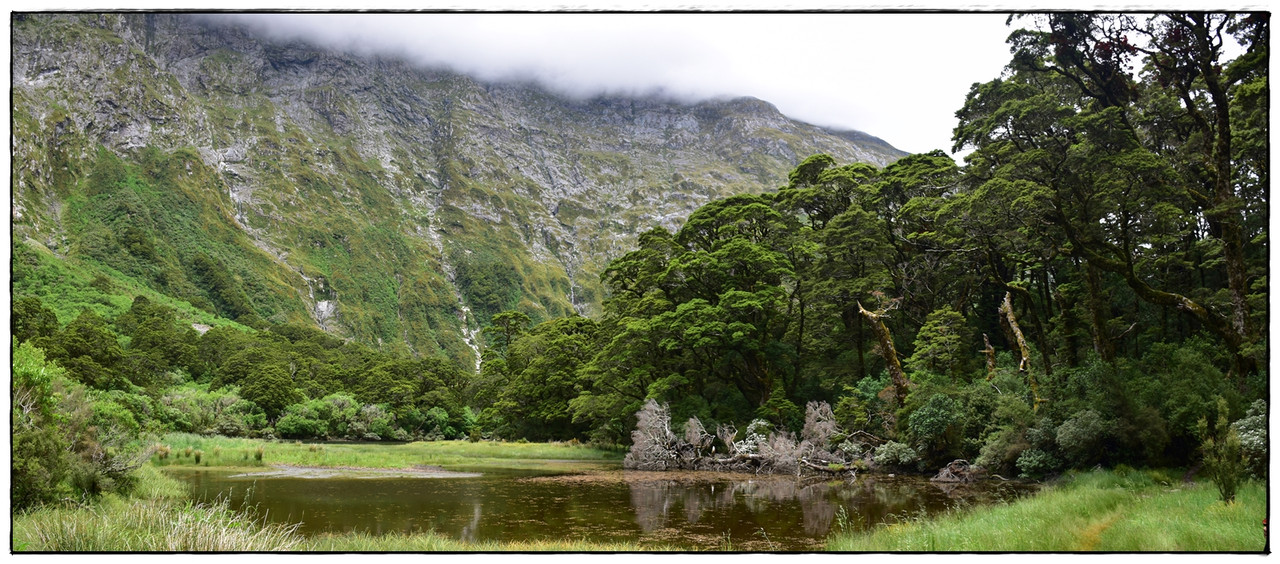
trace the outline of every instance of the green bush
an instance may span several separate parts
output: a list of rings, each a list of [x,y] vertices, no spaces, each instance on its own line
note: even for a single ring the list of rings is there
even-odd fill
[[[324,422],[308,418],[298,413],[290,412],[281,417],[275,424],[276,431],[281,437],[290,438],[316,438],[325,436]]]
[[[1044,476],[1057,470],[1061,465],[1060,461],[1051,453],[1044,450],[1034,448],[1023,451],[1018,458],[1016,464],[1021,473],[1021,477],[1026,478],[1036,478]]]
[[[1099,451],[1111,433],[1111,425],[1104,421],[1097,411],[1089,409],[1077,413],[1059,426],[1056,432],[1056,443],[1069,463],[1077,467],[1083,467],[1095,463],[1101,455]]]
[[[935,394],[928,399],[923,406],[911,413],[908,419],[908,433],[913,438],[916,450],[924,454],[926,464],[934,464],[950,462],[944,458],[954,458],[960,455],[958,450],[960,439],[959,427],[962,423],[963,407],[959,402],[945,394]]]
[[[62,377],[62,371],[56,364],[46,361],[43,351],[26,342],[18,346],[14,336],[12,385],[11,436],[11,502],[14,510],[23,510],[43,502],[52,501],[58,496],[61,484],[68,471],[67,446],[55,423],[55,399],[53,385],[54,380]]]
[[[1265,400],[1259,399],[1254,402],[1247,411],[1246,416],[1232,424],[1232,428],[1238,433],[1245,458],[1249,475],[1254,479],[1265,480],[1268,474],[1269,459],[1268,454],[1267,404]]]
[[[918,453],[908,445],[892,441],[890,441],[876,448],[872,457],[874,462],[878,465],[883,466],[903,468],[915,468],[920,459]]]
[[[1198,423],[1199,434],[1203,437],[1202,449],[1205,472],[1218,489],[1222,502],[1232,503],[1246,469],[1246,461],[1239,434],[1235,428],[1229,426],[1227,420],[1228,409],[1226,400],[1217,398],[1218,416],[1215,424],[1211,430],[1203,417]]]

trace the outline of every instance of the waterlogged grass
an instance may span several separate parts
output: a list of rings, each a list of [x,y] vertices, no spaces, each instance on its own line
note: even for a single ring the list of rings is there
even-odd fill
[[[1220,502],[1215,488],[1208,483],[1185,484],[1156,472],[1118,471],[1097,471],[1074,476],[1064,483],[1033,496],[1004,505],[968,509],[929,519],[905,519],[868,533],[832,535],[827,549],[838,551],[1044,551],[1067,552],[1096,551],[1177,551],[1251,552],[1265,550],[1262,521],[1266,514],[1266,487],[1253,481],[1241,488],[1236,502],[1229,505]]]
[[[167,456],[154,455],[153,462],[162,466],[243,467],[282,465],[405,469],[426,465],[450,468],[541,468],[554,467],[557,461],[618,461],[625,455],[622,451],[606,450],[570,443],[529,443],[446,441],[418,442],[398,444],[374,443],[310,443],[203,436],[183,433],[166,434],[160,442],[167,450]]]

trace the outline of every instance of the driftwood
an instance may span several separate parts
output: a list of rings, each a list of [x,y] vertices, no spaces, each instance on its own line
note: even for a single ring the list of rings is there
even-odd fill
[[[943,467],[931,480],[933,482],[956,483],[966,483],[975,481],[986,474],[980,468],[971,466],[968,461],[961,459],[957,459]]]
[[[740,462],[761,462],[765,460],[764,455],[742,453],[730,457],[712,458],[707,458],[706,462],[717,464],[730,464]]]

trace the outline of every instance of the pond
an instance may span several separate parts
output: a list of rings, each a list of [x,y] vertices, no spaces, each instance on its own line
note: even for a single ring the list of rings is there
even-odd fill
[[[300,534],[359,531],[375,534],[429,531],[466,541],[567,539],[672,546],[690,550],[820,551],[832,530],[858,530],[930,514],[961,505],[992,503],[1033,492],[1035,486],[1011,482],[992,482],[963,486],[937,484],[917,476],[859,475],[855,480],[694,472],[624,472],[615,465],[585,463],[587,473],[548,475],[545,471],[485,469],[481,472],[458,476],[352,475],[281,472],[248,474],[215,469],[173,469],[171,474],[191,484],[196,500],[228,499],[234,508],[255,507],[273,522],[298,523]]]

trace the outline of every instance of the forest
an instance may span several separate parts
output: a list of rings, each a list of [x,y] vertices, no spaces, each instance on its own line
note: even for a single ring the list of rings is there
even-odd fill
[[[1128,466],[1219,469],[1225,455],[1239,476],[1267,476],[1269,21],[1267,14],[1110,15],[1062,13],[1014,19],[1010,64],[1000,77],[974,84],[958,111],[953,150],[971,150],[962,166],[940,151],[908,156],[882,168],[815,155],[801,161],[777,190],[716,200],[695,211],[677,231],[650,229],[601,275],[606,294],[601,315],[535,319],[514,309],[490,316],[480,373],[440,357],[347,342],[310,326],[270,323],[254,316],[199,331],[178,322],[173,305],[137,295],[114,317],[89,309],[71,314],[21,289],[56,283],[72,275],[20,241],[13,244],[13,506],[19,509],[66,497],[128,488],[131,471],[151,457],[149,438],[171,431],[281,439],[575,441],[619,448],[631,446],[638,415],[662,409],[681,435],[688,425],[744,429],[708,443],[727,447],[750,428],[802,434],[810,405],[825,404],[840,433],[823,437],[833,445],[860,435],[876,438],[876,461],[902,471],[933,472],[959,458],[1004,476],[1045,477],[1073,468]],[[190,275],[210,288],[218,312],[243,310],[245,286],[207,256]],[[105,299],[118,290],[101,280],[75,290]],[[140,177],[124,163],[107,190]],[[138,236],[128,252],[145,258],[147,240]],[[471,280],[478,287],[511,285],[501,278]]]

